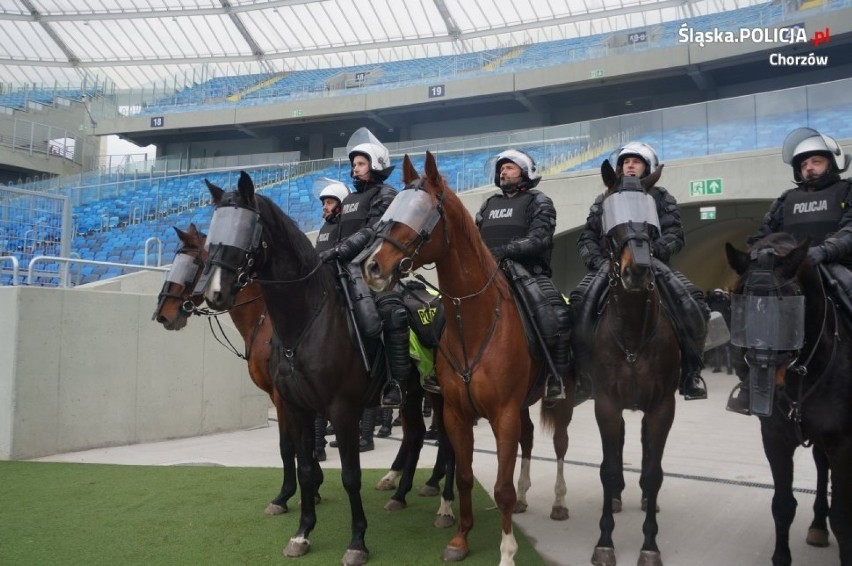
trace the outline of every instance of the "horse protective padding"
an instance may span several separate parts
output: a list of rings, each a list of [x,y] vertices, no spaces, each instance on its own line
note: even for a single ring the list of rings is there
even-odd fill
[[[589,355],[591,351],[594,332],[599,316],[603,309],[607,299],[609,284],[609,261],[605,261],[597,271],[587,273],[575,289],[569,295],[570,309],[572,321],[572,344],[575,360],[580,366],[589,361]]]
[[[348,287],[353,306],[355,317],[359,328],[367,338],[376,338],[382,333],[382,319],[377,308],[375,300],[371,291],[363,279],[360,264],[353,262],[346,266],[348,274]]]
[[[437,294],[430,293],[426,286],[418,281],[403,281],[402,297],[407,312],[411,329],[417,336],[421,344],[428,348],[437,348],[445,323],[445,315],[442,302]]]
[[[711,311],[707,326],[707,336],[704,345],[705,352],[726,344],[730,341],[731,337],[730,331],[721,312]]]

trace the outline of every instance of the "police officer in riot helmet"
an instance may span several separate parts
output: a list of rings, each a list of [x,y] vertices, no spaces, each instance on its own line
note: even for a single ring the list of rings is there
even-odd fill
[[[681,340],[682,365],[681,370],[680,392],[687,400],[707,398],[706,390],[701,383],[700,371],[703,366],[703,350],[709,313],[703,293],[682,274],[669,266],[670,258],[681,250],[686,242],[676,199],[663,187],[655,186],[647,190],[656,202],[660,228],[652,243],[653,262],[658,281],[666,285],[664,296],[671,304],[666,307],[678,318],[674,322],[684,336]],[[572,306],[575,310],[575,334],[579,325],[585,328],[593,328],[596,304],[605,290],[608,279],[609,259],[604,249],[602,219],[604,194],[600,194],[590,208],[586,224],[577,242],[578,250],[585,264],[590,271],[571,295]],[[617,175],[645,177],[654,172],[660,165],[653,147],[641,142],[632,141],[619,148],[610,159],[615,158]],[[586,361],[588,345],[587,341],[575,343],[575,355]],[[580,372],[579,380],[588,379],[584,372]]]
[[[836,299],[848,316],[852,315],[852,271],[852,179],[842,179],[840,174],[848,169],[852,157],[844,153],[836,140],[813,129],[803,127],[789,132],[782,146],[782,160],[792,167],[795,187],[786,190],[772,203],[759,228],[747,241],[748,246],[774,232],[788,232],[802,241],[809,240],[808,260],[814,264],[824,265],[827,273],[837,284]],[[747,369],[743,367],[743,360],[736,356],[737,374],[743,382],[736,396],[730,397],[727,408],[732,411],[749,415],[749,391],[747,379]],[[836,286],[826,285],[827,292],[833,292]]]
[[[485,242],[495,258],[505,268],[509,266],[508,260],[525,270],[526,283],[514,285],[517,292],[526,292],[519,288],[535,285],[534,293],[526,295],[536,303],[529,306],[540,314],[528,313],[539,328],[558,373],[548,372],[543,401],[550,402],[565,398],[563,378],[569,372],[569,349],[570,316],[564,299],[551,280],[551,258],[556,220],[556,212],[552,200],[542,192],[535,189],[541,178],[535,162],[529,154],[516,149],[507,149],[496,156],[493,167],[494,184],[502,191],[485,201],[476,216],[476,223]],[[541,317],[548,317],[550,324],[542,324]],[[510,273],[510,280],[517,276]]]
[[[314,191],[322,204],[322,214],[324,222],[318,233],[315,249],[319,254],[331,248],[340,242],[340,217],[342,210],[342,202],[350,193],[348,187],[342,182],[324,177],[320,177],[314,181]]]
[[[398,193],[394,188],[384,183],[394,169],[390,162],[388,149],[366,128],[361,128],[352,135],[347,146],[355,192],[348,195],[343,201],[340,219],[340,242],[320,254],[321,261],[339,260],[344,263],[350,262],[364,249],[374,236],[374,227]],[[382,333],[390,372],[389,381],[383,392],[381,404],[390,407],[398,407],[404,402],[406,382],[410,369],[408,346],[409,338],[409,325],[402,299],[397,291],[391,290],[373,296],[363,280],[360,265],[351,265],[347,267],[350,279],[350,289],[359,326],[367,336],[377,336]]]

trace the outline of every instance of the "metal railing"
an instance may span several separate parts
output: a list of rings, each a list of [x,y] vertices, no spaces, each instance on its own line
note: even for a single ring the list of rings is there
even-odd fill
[[[111,262],[49,256],[36,256],[30,261],[27,273],[27,281],[28,285],[32,285],[36,278],[58,280],[58,287],[66,288],[71,286],[69,283],[70,276],[68,267],[72,264],[90,265],[121,268],[123,270],[141,270],[167,272],[169,268],[164,267],[130,264]],[[38,271],[34,268],[41,263],[50,264],[57,263],[62,264],[64,268],[57,272],[51,271]]]

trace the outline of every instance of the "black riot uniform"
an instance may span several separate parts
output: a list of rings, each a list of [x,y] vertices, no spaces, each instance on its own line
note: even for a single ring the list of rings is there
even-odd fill
[[[852,316],[852,223],[852,179],[841,179],[841,173],[848,169],[852,156],[843,153],[836,140],[810,128],[799,128],[789,133],[782,147],[782,160],[792,166],[796,186],[783,192],[771,205],[758,230],[746,240],[749,246],[773,232],[786,232],[792,234],[801,242],[810,239],[808,258],[813,264],[822,264],[834,283],[825,285],[827,292],[833,294],[847,316]],[[738,354],[734,359],[735,370],[742,383],[737,393],[729,398],[727,410],[750,415],[750,397],[748,383],[748,367]],[[821,175],[805,179],[802,172],[802,162],[815,155],[828,158],[828,167]]]
[[[550,402],[564,398],[564,378],[570,370],[570,315],[564,299],[551,280],[551,258],[556,220],[556,211],[550,198],[534,188],[540,180],[540,175],[532,158],[523,151],[510,149],[498,154],[494,167],[495,183],[503,192],[486,199],[476,217],[476,223],[485,242],[492,254],[505,269],[515,291],[524,294],[532,312],[527,313],[532,323],[536,324],[554,363],[557,375],[549,375],[546,383],[544,400]],[[501,179],[501,167],[508,162],[513,163],[521,169],[521,180],[518,185],[508,186]]]
[[[374,228],[397,194],[397,190],[383,182],[394,169],[389,163],[389,151],[365,128],[360,128],[350,139],[348,146],[350,163],[359,155],[367,158],[370,163],[370,180],[355,178],[353,173],[355,192],[348,195],[341,204],[339,243],[319,256],[324,261],[337,259],[344,263],[350,262],[364,249],[374,236]],[[398,291],[392,290],[373,295],[363,280],[360,264],[347,265],[350,283],[350,291],[359,325],[366,335],[372,337],[383,336],[389,371],[389,383],[382,397],[382,404],[389,407],[398,407],[404,402],[406,385],[410,370],[409,351],[409,325],[402,297]]]
[[[682,359],[680,391],[687,400],[707,398],[706,391],[701,382],[700,371],[703,366],[703,350],[710,313],[705,301],[704,294],[681,273],[669,265],[670,258],[682,250],[685,244],[684,234],[677,201],[664,187],[655,186],[646,190],[655,202],[661,229],[652,242],[654,272],[658,283],[665,285],[664,299],[669,312],[673,314],[680,339]],[[592,205],[584,228],[577,242],[577,248],[589,272],[570,296],[577,338],[574,343],[575,356],[585,362],[591,345],[586,334],[594,327],[596,314],[608,282],[609,258],[605,253],[602,219],[604,194],[597,197]],[[644,177],[656,170],[658,162],[654,149],[642,142],[630,142],[616,151],[616,171],[621,175],[624,159],[629,156],[639,157],[645,164]],[[580,372],[579,379],[589,379],[585,372]]]

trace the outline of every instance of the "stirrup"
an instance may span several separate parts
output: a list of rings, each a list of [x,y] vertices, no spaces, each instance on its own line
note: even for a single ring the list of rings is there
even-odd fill
[[[733,387],[730,393],[726,406],[726,410],[736,413],[748,416],[751,416],[750,406],[750,394],[742,387],[744,383],[740,382]]]
[[[399,383],[391,381],[383,388],[380,406],[383,408],[399,408],[405,403],[405,395]],[[390,397],[395,390],[399,395],[398,399]]]
[[[427,375],[421,381],[421,385],[424,390],[431,393],[436,394],[441,394],[441,390],[437,380],[435,376]],[[424,411],[424,416],[427,416]]]
[[[700,396],[692,396],[688,395],[686,389],[687,383],[687,379],[691,379],[687,376],[685,377],[679,388],[681,394],[684,398],[684,400],[703,400],[708,398],[706,381],[701,377],[700,373],[696,376],[703,386],[704,394]]]
[[[548,395],[550,387],[551,378],[547,378],[545,382],[544,390],[542,398],[542,404],[546,406],[553,406],[558,402],[565,399],[567,397],[564,385],[560,379],[559,382],[559,389],[557,395]]]

